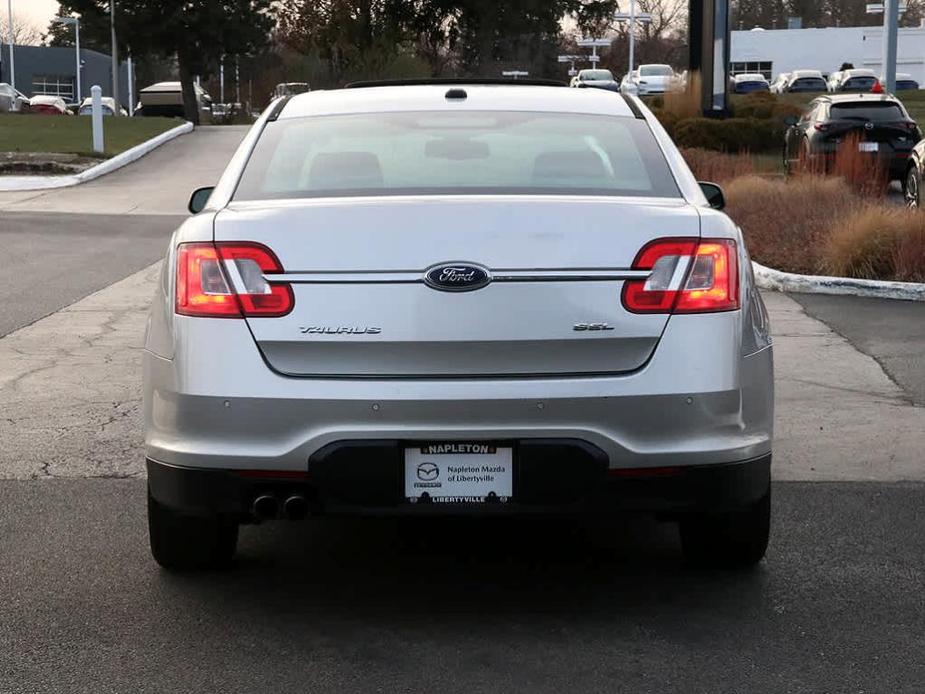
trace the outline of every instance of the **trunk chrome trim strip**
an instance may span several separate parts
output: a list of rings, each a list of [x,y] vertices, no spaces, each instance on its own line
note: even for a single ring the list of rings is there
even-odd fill
[[[557,282],[647,280],[651,274],[651,270],[638,270],[595,268],[584,269],[563,269],[491,270],[492,283],[499,282]],[[333,272],[300,272],[263,275],[268,282],[278,282],[283,281],[294,284],[397,284],[424,283],[425,271],[372,271],[366,272],[337,271]]]

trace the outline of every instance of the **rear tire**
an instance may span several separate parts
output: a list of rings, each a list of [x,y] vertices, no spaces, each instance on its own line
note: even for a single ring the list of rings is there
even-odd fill
[[[201,516],[183,515],[157,502],[148,490],[148,516],[150,547],[154,558],[163,568],[174,571],[187,571],[201,569],[230,568],[235,553],[238,536],[238,522],[221,515]]]
[[[753,566],[760,562],[765,555],[770,533],[771,491],[751,506],[743,510],[717,514],[692,514],[679,521],[683,552],[686,560],[692,565],[705,568],[741,569]]]
[[[903,189],[906,206],[911,209],[918,209],[921,205],[919,180],[917,167],[913,166],[908,171],[905,179],[903,182]]]

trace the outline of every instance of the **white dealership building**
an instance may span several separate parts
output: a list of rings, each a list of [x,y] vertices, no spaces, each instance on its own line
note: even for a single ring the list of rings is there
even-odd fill
[[[838,27],[840,28],[733,31],[731,41],[731,70],[733,74],[762,73],[771,80],[781,73],[801,69],[817,69],[827,75],[838,70],[843,63],[851,63],[856,67],[874,70],[878,74],[882,74],[883,27]],[[897,73],[908,73],[925,86],[925,27],[899,29]]]

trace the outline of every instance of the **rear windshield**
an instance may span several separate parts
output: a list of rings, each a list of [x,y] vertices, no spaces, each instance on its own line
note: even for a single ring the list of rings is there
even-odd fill
[[[339,115],[278,120],[267,124],[243,173],[234,198],[240,200],[323,197],[448,194],[570,194],[624,196],[681,197],[669,167],[646,121],[636,118],[563,113],[462,111],[458,112],[406,112]]]
[[[857,103],[833,104],[831,108],[830,115],[833,120],[852,120],[882,122],[893,122],[905,120],[905,115],[897,104],[889,102],[881,102],[879,103]]]
[[[801,78],[794,81],[790,88],[791,91],[803,91],[808,92],[813,91],[827,91],[827,84],[822,78]]]
[[[613,81],[613,74],[608,70],[589,70],[587,71],[583,71],[580,75],[580,80],[597,81]]]
[[[674,74],[673,70],[670,66],[656,65],[650,65],[648,66],[641,66],[639,72],[641,76],[671,76]]]
[[[736,91],[740,93],[748,93],[758,91],[765,91],[769,90],[769,86],[766,82],[758,81],[740,81],[735,84]]]
[[[877,80],[873,77],[854,77],[845,81],[844,86],[845,89],[853,89],[868,90],[874,87]]]
[[[897,82],[897,89],[902,90],[915,90],[919,89],[919,85],[917,82],[910,80],[902,80]]]

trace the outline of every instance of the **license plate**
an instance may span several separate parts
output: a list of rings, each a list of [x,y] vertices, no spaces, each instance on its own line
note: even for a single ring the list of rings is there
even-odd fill
[[[456,503],[480,504],[494,502],[505,503],[511,500],[513,489],[513,450],[509,447],[499,447],[489,444],[462,442],[446,442],[405,448],[405,497],[409,502]]]
[[[860,142],[858,146],[860,152],[879,152],[879,143],[875,142]]]

